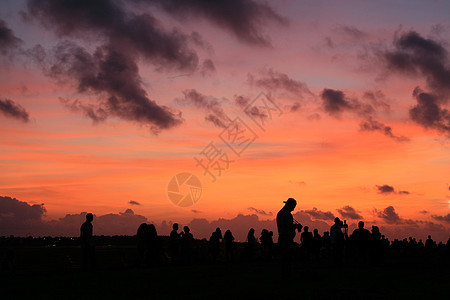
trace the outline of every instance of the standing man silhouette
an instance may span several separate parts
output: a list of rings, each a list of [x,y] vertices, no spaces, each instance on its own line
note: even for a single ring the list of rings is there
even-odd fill
[[[95,265],[95,249],[93,239],[93,227],[92,223],[93,219],[93,214],[89,212],[86,216],[86,221],[81,225],[80,232],[81,243],[82,253],[82,266],[83,270],[94,269]]]
[[[289,277],[291,274],[291,264],[293,248],[294,244],[295,231],[296,227],[301,229],[300,224],[294,224],[294,220],[291,212],[296,208],[297,202],[294,198],[290,198],[286,201],[284,201],[285,205],[278,213],[276,218],[279,237],[278,238],[278,244],[280,249],[282,262],[281,270],[282,274],[282,277]]]

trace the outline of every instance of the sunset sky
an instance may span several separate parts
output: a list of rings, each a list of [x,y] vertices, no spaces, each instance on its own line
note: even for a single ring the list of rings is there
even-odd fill
[[[94,220],[94,234],[111,233],[119,221],[126,234],[134,234],[138,224],[144,221],[156,223],[160,233],[166,233],[171,222],[191,225],[194,235],[205,238],[215,225],[248,231],[249,226],[274,226],[273,218],[288,197],[297,199],[296,217],[325,231],[336,215],[354,224],[362,218],[369,228],[376,224],[391,238],[401,238],[411,234],[423,240],[428,234],[445,242],[450,236],[450,1],[267,1],[241,0],[208,2],[172,0],[95,1],[3,0],[0,6],[0,235],[77,234],[84,212],[91,212],[105,221]],[[168,198],[168,184],[173,177],[182,172],[193,174],[202,184],[201,196],[193,206],[178,207]],[[224,143],[238,120],[247,135],[241,139],[239,156]],[[208,174],[195,159],[206,161],[205,153],[214,154]],[[59,231],[50,231],[63,222]],[[190,192],[184,185],[180,192]]]

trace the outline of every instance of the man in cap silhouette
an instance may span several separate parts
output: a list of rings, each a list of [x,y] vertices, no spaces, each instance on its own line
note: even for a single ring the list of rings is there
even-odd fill
[[[291,261],[294,243],[293,241],[295,236],[295,229],[301,228],[301,224],[294,224],[294,220],[291,212],[296,208],[297,202],[294,198],[290,198],[286,201],[284,201],[285,205],[278,213],[276,218],[279,237],[278,238],[278,243],[280,250],[282,258],[282,277],[289,277],[291,274]]]

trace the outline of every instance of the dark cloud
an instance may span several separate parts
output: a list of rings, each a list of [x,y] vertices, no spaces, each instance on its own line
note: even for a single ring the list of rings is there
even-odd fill
[[[410,109],[410,119],[426,128],[434,129],[445,134],[450,135],[450,112],[444,106],[448,101],[450,94],[450,68],[449,53],[442,43],[431,39],[427,39],[414,31],[397,34],[394,41],[394,49],[382,53],[382,56],[386,63],[388,71],[394,71],[409,76],[420,76],[426,79],[427,85],[431,92],[423,92],[419,87],[414,90],[413,95],[417,102],[415,106]]]
[[[215,73],[216,69],[214,64],[212,60],[210,59],[206,59],[202,64],[202,66],[200,72],[203,76],[208,76],[214,73]]]
[[[43,218],[46,212],[44,204],[37,204],[31,205],[13,198],[0,196],[0,235],[37,236],[47,235],[54,236],[79,236],[80,225],[85,221],[86,211],[79,214],[69,214],[56,220],[46,221]],[[94,235],[134,235],[138,227],[141,223],[148,222],[147,218],[143,216],[135,214],[131,209],[128,209],[115,215],[114,213],[98,216],[94,215]]]
[[[128,202],[128,204],[133,205],[135,205],[140,206],[141,204],[139,202],[132,200]]]
[[[110,45],[115,50],[125,52],[132,57],[137,54],[150,60],[161,68],[174,68],[182,70],[195,70],[198,63],[198,58],[195,52],[187,46],[188,36],[175,29],[169,31],[164,29],[158,21],[149,14],[138,15],[128,11],[117,1],[110,1],[106,0],[96,1],[82,0],[78,1],[72,0],[61,1],[55,0],[28,0],[28,10],[30,15],[40,20],[43,25],[55,31],[59,36],[74,36],[88,39],[95,38]]]
[[[412,120],[426,128],[430,128],[435,129],[450,136],[450,111],[441,107],[439,100],[437,96],[431,93],[422,92],[420,88],[416,88],[413,93],[413,95],[418,103],[410,109],[409,113]]]
[[[271,216],[274,214],[271,212],[266,212],[263,210],[257,209],[253,207],[248,207],[248,211],[249,210],[256,213],[257,214],[265,216]]]
[[[0,19],[0,52],[2,55],[6,55],[10,53],[14,50],[18,48],[22,41],[14,35],[13,31],[7,26],[6,22]]]
[[[94,235],[135,235],[140,224],[149,222],[147,218],[143,216],[135,214],[132,209],[127,209],[123,212],[116,214],[112,213],[98,216],[94,214],[93,227],[94,225]],[[83,212],[79,214],[69,214],[57,220],[53,220],[45,223],[49,235],[55,236],[60,235],[79,236],[79,229],[81,225],[85,220],[87,212]]]
[[[337,209],[337,210],[342,217],[345,218],[355,220],[359,220],[363,219],[363,216],[358,213],[354,208],[348,205],[341,208],[342,209]]]
[[[20,105],[9,99],[0,99],[0,113],[7,117],[13,118],[24,122],[29,122],[29,115],[27,111]]]
[[[312,94],[305,83],[291,78],[286,74],[275,71],[269,68],[268,70],[261,72],[261,77],[257,78],[253,74],[248,74],[248,78],[247,80],[250,85],[258,87],[263,88],[270,92],[273,91],[280,91],[287,92],[299,98],[303,98],[305,94],[313,95]]]
[[[185,90],[183,92],[184,98],[177,98],[176,101],[180,103],[192,105],[192,106],[203,109],[207,114],[205,120],[213,124],[218,127],[226,128],[231,121],[222,108],[220,100],[216,98],[204,95],[193,89]]]
[[[302,107],[301,106],[300,102],[297,102],[295,103],[289,107],[289,111],[291,112],[295,112],[300,111],[298,110]]]
[[[419,236],[425,237],[429,234],[433,234],[435,238],[446,240],[449,236],[446,236],[447,229],[441,224],[437,224],[433,222],[428,221],[407,219],[400,217],[396,212],[394,206],[388,206],[382,211],[375,210],[375,214],[376,214],[378,218],[383,219],[385,223],[395,225],[394,227],[382,228],[386,230],[386,234],[399,238],[403,238],[407,236]],[[443,218],[438,218],[437,220],[446,222],[446,216],[440,216]]]
[[[321,94],[322,102],[323,107],[326,112],[333,116],[338,116],[343,112],[347,110],[353,110],[354,108],[352,104],[347,100],[343,92],[339,90],[328,89],[324,89]]]
[[[119,212],[119,214],[112,214],[114,213],[99,216],[94,219],[95,234],[114,235],[132,235],[136,234],[137,229],[140,224],[148,222],[147,218],[143,216],[135,214],[133,210],[127,209],[123,212]]]
[[[196,214],[199,213],[200,213],[202,212],[194,209],[191,210],[191,211]]]
[[[320,220],[334,220],[335,218],[334,214],[329,211],[327,212],[321,211],[319,210],[315,207],[314,206],[312,210],[302,210],[301,212],[309,215],[315,219]]]
[[[202,17],[234,34],[239,40],[253,45],[262,46],[270,46],[270,39],[262,32],[262,28],[269,23],[287,24],[286,19],[282,17],[266,4],[252,0],[219,0],[213,1],[191,0],[136,0],[136,2],[157,4],[166,12],[178,18],[190,18],[194,19]]]
[[[401,190],[397,192],[394,188],[393,186],[387,185],[376,185],[376,187],[379,193],[382,194],[394,194],[405,195],[409,195],[410,193],[410,192],[405,190]]]
[[[181,117],[164,106],[160,106],[148,98],[146,91],[142,88],[137,64],[132,58],[107,46],[103,47],[98,47],[92,55],[83,48],[69,42],[59,43],[54,52],[53,60],[46,70],[47,75],[59,79],[76,80],[78,91],[82,93],[93,93],[101,97],[100,104],[84,104],[77,100],[72,102],[68,101],[65,103],[70,109],[82,111],[95,122],[101,121],[110,116],[116,116],[125,120],[134,121],[145,124],[157,129],[168,129],[181,123]]]
[[[424,214],[428,214],[430,212],[426,210],[423,210],[418,213]]]
[[[363,42],[368,39],[369,35],[365,32],[353,26],[345,25],[341,25],[333,28],[330,36],[325,37],[324,41],[326,46],[331,49],[338,49],[342,47],[354,46],[356,42],[357,43]],[[333,59],[337,59],[340,55],[333,51],[334,55],[333,54]]]
[[[251,100],[250,98],[240,95],[234,95],[234,100],[237,105],[242,108],[244,108],[248,105]]]
[[[438,221],[442,221],[448,223],[450,223],[450,214],[448,214],[443,216],[435,215],[431,215],[432,218]]]
[[[8,220],[13,221],[19,221],[21,220],[25,222],[29,220],[41,220],[46,211],[43,204],[39,204],[30,205],[26,202],[19,201],[15,198],[13,198],[6,196],[0,196],[0,215],[2,224],[6,224]]]
[[[383,57],[387,63],[387,67],[392,71],[396,71],[408,75],[423,75],[427,81],[428,86],[435,92],[441,96],[448,96],[450,91],[450,71],[448,57],[448,52],[441,43],[431,39],[424,38],[414,31],[410,31],[397,35],[394,41],[395,50],[383,52]]]
[[[234,95],[234,101],[236,105],[243,109],[244,109],[245,113],[251,116],[261,120],[261,123],[264,124],[265,119],[268,118],[268,114],[257,106],[249,106],[250,102],[251,104],[251,99],[248,97],[240,95]]]
[[[138,71],[137,60],[142,58],[151,62],[159,71],[173,69],[192,72],[197,69],[198,59],[196,52],[188,46],[192,38],[176,29],[166,30],[151,14],[136,14],[126,10],[120,1],[76,1],[28,0],[28,17],[37,19],[47,28],[57,33],[60,37],[82,39],[97,46],[92,53],[72,42],[62,42],[54,50],[54,57],[47,59],[46,74],[60,80],[75,79],[80,93],[93,92],[100,96],[101,102],[94,107],[78,103],[72,105],[95,121],[99,121],[106,118],[103,112],[127,120],[149,125],[153,130],[168,129],[181,123],[181,117],[167,108],[149,99],[143,87]],[[45,58],[42,48],[35,57],[42,63]],[[99,107],[102,111],[99,116]]]
[[[388,206],[382,211],[376,211],[378,217],[384,220],[386,223],[391,224],[397,224],[402,223],[402,219],[399,216],[395,211],[395,208],[392,206]]]
[[[380,107],[385,110],[389,110],[389,105],[383,101],[384,96],[381,91],[373,92],[365,92],[363,97],[372,103],[365,103],[355,98],[351,99],[347,97],[343,91],[331,89],[324,89],[321,94],[322,104],[323,109],[331,116],[339,119],[344,112],[350,112],[362,118],[360,125],[360,131],[374,131],[379,132],[388,137],[400,142],[409,141],[407,137],[395,135],[391,127],[381,122],[374,119],[374,116],[376,112],[376,108]]]
[[[0,19],[0,54],[5,56],[9,54],[11,55],[15,54],[15,52],[19,47],[22,42],[22,40],[16,37],[13,32],[8,26],[5,21]],[[29,122],[29,115],[27,111],[20,105],[9,99],[0,99],[0,113],[5,116],[19,120],[25,122]]]
[[[97,105],[89,104],[85,104],[78,100],[72,100],[68,99],[60,98],[60,101],[68,108],[72,111],[77,112],[81,112],[86,116],[92,120],[95,124],[106,120],[108,116],[108,114],[105,109]]]
[[[390,110],[390,106],[386,99],[386,98],[383,92],[379,90],[375,91],[368,91],[364,92],[363,97],[364,98],[370,101],[371,103],[374,107],[384,109],[385,111],[389,111]]]
[[[42,218],[45,215],[46,211],[44,204],[35,204],[31,205],[25,202],[20,201],[15,198],[4,196],[0,196],[0,236],[18,235],[20,236],[41,235],[45,230],[45,225]]]
[[[190,38],[193,43],[198,46],[199,46],[205,50],[210,54],[214,53],[212,46],[206,41],[204,39],[198,32],[194,31],[190,34]]]
[[[353,39],[362,39],[366,37],[368,35],[354,26],[341,26],[337,28],[336,31],[340,32],[349,37]]]
[[[402,136],[397,136],[392,132],[392,128],[380,122],[375,120],[371,117],[368,117],[368,118],[360,123],[360,130],[363,131],[377,131],[395,140],[401,142],[408,141],[410,140],[406,137]]]
[[[369,115],[373,113],[374,109],[371,105],[367,104],[361,102],[356,99],[349,99],[343,92],[339,90],[329,89],[324,89],[321,94],[322,104],[324,110],[330,115],[335,117],[339,117],[343,112],[348,111],[354,112],[358,115]]]
[[[385,194],[394,193],[394,187],[387,185],[380,185],[382,186],[377,185],[376,187],[377,187],[379,193]]]

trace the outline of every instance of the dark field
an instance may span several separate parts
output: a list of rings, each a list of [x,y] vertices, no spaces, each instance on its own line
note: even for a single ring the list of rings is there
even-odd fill
[[[389,255],[377,266],[357,266],[353,263],[348,262],[341,268],[331,267],[328,261],[315,262],[295,261],[292,279],[282,280],[280,276],[280,268],[277,261],[268,262],[258,261],[227,264],[220,261],[214,264],[205,262],[193,264],[189,266],[164,264],[144,269],[136,267],[136,249],[131,246],[104,246],[96,249],[97,270],[83,273],[80,269],[80,247],[14,247],[15,270],[1,273],[1,299],[420,299],[450,299],[450,267],[448,255]],[[6,249],[2,247],[0,254],[4,257]]]

